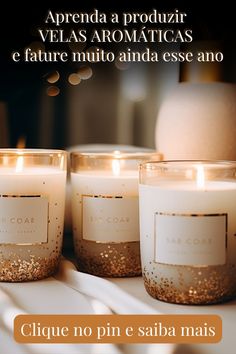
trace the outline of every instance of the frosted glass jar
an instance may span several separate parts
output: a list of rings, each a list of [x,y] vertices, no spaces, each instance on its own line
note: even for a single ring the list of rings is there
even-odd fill
[[[132,276],[141,275],[139,233],[138,190],[138,167],[141,162],[153,159],[160,159],[161,155],[153,153],[123,153],[119,152],[107,153],[85,153],[73,152],[71,158],[72,213],[73,230],[75,251],[79,269],[100,276],[110,276],[115,277]]]
[[[140,233],[142,268],[145,286],[149,294],[155,298],[169,302],[189,304],[205,304],[218,302],[226,300],[236,295],[236,162],[166,161],[168,162],[150,162],[142,164],[140,170]]]

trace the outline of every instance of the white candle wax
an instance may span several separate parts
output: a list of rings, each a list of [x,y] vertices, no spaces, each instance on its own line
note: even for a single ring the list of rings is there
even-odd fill
[[[61,249],[63,232],[64,209],[66,172],[55,167],[41,166],[29,167],[25,166],[20,169],[6,167],[0,168],[0,245],[1,252],[0,273],[0,280],[15,281],[39,279],[44,277],[52,273],[58,263]]]

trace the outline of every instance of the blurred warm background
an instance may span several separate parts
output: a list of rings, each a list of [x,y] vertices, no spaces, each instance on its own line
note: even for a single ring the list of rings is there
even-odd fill
[[[181,2],[178,8],[188,13],[188,20],[185,26],[193,29],[195,44],[199,49],[220,50],[224,53],[224,62],[219,64],[191,64],[185,65],[165,63],[120,65],[119,63],[104,64],[92,63],[87,64],[57,63],[13,63],[10,57],[12,50],[21,50],[26,47],[30,47],[34,49],[43,48],[36,35],[35,28],[41,26],[49,5],[44,5],[40,3],[23,5],[22,1],[19,8],[16,4],[12,10],[9,4],[1,14],[1,33],[6,36],[1,44],[0,65],[0,147],[15,147],[19,139],[25,141],[27,147],[61,148],[79,144],[96,143],[129,144],[153,148],[155,144],[154,132],[158,112],[163,101],[173,87],[180,81],[213,81],[236,82],[235,52],[236,46],[234,38],[235,30],[230,19],[233,13],[228,6],[206,10],[199,4],[193,9],[188,2]],[[64,6],[59,3],[50,9],[86,11],[95,7],[94,3],[81,4],[72,1]],[[139,11],[147,11],[158,5],[149,1],[141,8],[134,4],[129,3],[129,8],[120,8],[114,5],[110,5],[109,10],[122,11],[134,10]],[[179,44],[164,46],[158,44],[155,50],[179,50]],[[157,10],[165,11],[178,7],[170,3]],[[108,10],[102,1],[98,8]],[[91,45],[87,42],[85,50],[91,50]],[[67,46],[66,51],[74,49]],[[143,50],[138,46],[135,50]],[[223,27],[223,18],[225,23]]]

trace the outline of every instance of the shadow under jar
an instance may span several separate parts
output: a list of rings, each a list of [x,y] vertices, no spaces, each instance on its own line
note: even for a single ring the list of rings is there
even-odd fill
[[[59,150],[27,149],[0,149],[0,281],[16,282],[36,280],[44,278],[53,274],[56,270],[60,260],[63,232],[66,176],[66,152]]]
[[[140,166],[140,230],[142,269],[145,286],[148,293],[153,297],[163,301],[186,304],[207,304],[225,301],[236,296],[236,163],[225,161],[165,161],[145,163]]]
[[[139,231],[138,188],[138,167],[141,162],[154,159],[160,159],[160,155],[156,153],[123,153],[116,151],[113,153],[83,153],[75,152],[71,154],[71,174],[72,196],[72,216],[74,243],[77,262],[79,270],[100,276],[109,277],[113,277],[136,276],[141,274]]]

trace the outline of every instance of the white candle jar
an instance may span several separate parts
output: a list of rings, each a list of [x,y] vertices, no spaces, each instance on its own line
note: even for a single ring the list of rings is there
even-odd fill
[[[205,304],[225,301],[236,295],[236,162],[198,161],[165,161],[145,163],[140,166],[140,229],[142,269],[145,286],[148,293],[153,297],[163,301],[186,304]]]
[[[73,231],[75,251],[79,270],[100,276],[117,277],[141,275],[139,232],[138,189],[138,167],[140,163],[153,158],[160,159],[160,155],[151,153],[122,153],[118,152],[110,153],[86,153],[72,152],[71,157],[72,212]]]
[[[0,281],[16,282],[36,280],[44,278],[54,273],[58,265],[60,258],[63,234],[66,172],[66,152],[58,150],[28,149],[0,149]]]

